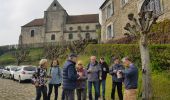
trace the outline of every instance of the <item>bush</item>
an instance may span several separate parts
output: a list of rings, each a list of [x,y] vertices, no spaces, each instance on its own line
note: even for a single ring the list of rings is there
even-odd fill
[[[85,49],[84,54],[85,55],[89,55],[87,56],[94,55],[98,57],[104,56],[108,63],[111,64],[111,56],[117,56],[121,58],[127,56],[131,57],[134,62],[135,62],[136,66],[140,67],[141,69],[141,62],[139,46],[135,44],[115,44],[117,45],[111,44],[99,44],[95,45],[91,44]],[[148,47],[150,48],[150,50],[151,66],[153,70],[162,70],[169,69],[170,65],[170,45],[152,45]]]

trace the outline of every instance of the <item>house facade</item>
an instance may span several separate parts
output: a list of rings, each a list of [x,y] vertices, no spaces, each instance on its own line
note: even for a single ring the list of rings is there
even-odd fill
[[[134,13],[135,17],[138,17],[139,12],[141,5],[144,1],[148,1],[146,0],[105,0],[105,1],[101,6],[100,8],[101,12],[101,40],[102,42],[106,42],[109,40],[114,39],[118,39],[124,37],[124,34],[128,32],[125,30],[124,29],[125,26],[128,21],[128,17],[127,17],[129,13]],[[170,17],[170,6],[169,8],[170,2],[167,0],[147,0],[149,1],[145,7],[146,8],[157,13],[159,13],[159,17],[158,21],[161,21],[165,19],[169,19]]]
[[[44,13],[44,17],[39,19],[35,19],[21,27],[21,34],[19,38],[19,44],[30,44],[41,43],[60,42],[61,40],[70,41],[79,40],[80,38],[85,39],[97,39],[98,37],[96,33],[96,31],[100,25],[99,22],[99,15],[97,14],[78,15],[69,15],[67,12],[60,4],[57,0],[54,0],[47,10]]]

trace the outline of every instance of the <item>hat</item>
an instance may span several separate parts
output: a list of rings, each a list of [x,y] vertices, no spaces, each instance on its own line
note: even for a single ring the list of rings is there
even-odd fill
[[[68,56],[71,57],[77,57],[77,54],[72,53]]]

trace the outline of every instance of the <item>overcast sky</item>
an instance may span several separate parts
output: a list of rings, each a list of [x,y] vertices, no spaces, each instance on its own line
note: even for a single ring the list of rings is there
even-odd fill
[[[0,7],[0,45],[18,44],[18,38],[20,34],[21,28],[21,26],[27,23],[36,18],[42,18],[45,10],[49,7],[53,0],[1,0]],[[99,8],[104,1],[105,0],[58,0],[63,7],[67,10],[68,14],[74,15],[83,14],[99,13]]]

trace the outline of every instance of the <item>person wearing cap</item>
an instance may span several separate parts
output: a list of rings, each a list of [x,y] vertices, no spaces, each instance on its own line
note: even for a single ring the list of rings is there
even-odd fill
[[[100,68],[101,66],[102,75],[99,82],[99,93],[100,93],[100,87],[102,84],[102,94],[103,100],[105,100],[105,91],[106,83],[107,73],[109,73],[109,69],[108,65],[105,61],[103,57],[101,57],[99,63]],[[99,94],[99,95],[100,95],[100,94]]]
[[[122,85],[123,80],[123,76],[119,75],[118,71],[123,71],[124,69],[123,65],[121,65],[118,57],[113,57],[112,59],[114,63],[110,70],[110,74],[112,75],[112,84],[111,99],[114,100],[115,100],[115,95],[116,88],[117,86],[118,97],[119,95],[119,100],[123,100]]]
[[[75,64],[76,66],[77,59],[77,55],[75,54],[70,54],[67,61],[65,63],[63,69],[63,87],[64,99],[67,100],[75,100],[74,95],[74,94],[76,87],[77,80],[79,76],[76,71]]]
[[[132,61],[129,57],[125,57],[124,59],[123,57],[123,61],[122,59],[124,66],[127,68],[123,71],[120,70],[119,73],[123,73],[125,77],[124,78],[125,89],[124,94],[124,100],[136,100],[137,98],[136,99],[137,94],[138,80],[138,68],[136,67],[135,66],[132,62]]]
[[[82,61],[78,61],[77,65],[76,65],[78,76],[79,74],[79,77],[77,81],[77,89],[76,87],[77,95],[77,100],[86,100],[86,95],[87,87],[86,83],[87,85],[87,71],[84,67]]]
[[[46,87],[47,77],[48,77],[47,74],[47,69],[48,63],[47,59],[41,59],[39,63],[39,66],[34,74],[33,73],[32,81],[36,88],[36,100],[40,100],[41,98],[41,92],[43,95],[43,100],[47,100],[47,85]]]
[[[96,57],[95,56],[91,56],[90,58],[90,62],[87,67],[88,79],[88,90],[89,100],[93,100],[92,97],[93,99],[92,94],[92,85],[94,85],[95,93],[95,100],[98,100],[99,96],[99,79],[101,76],[101,69],[97,61],[96,62]]]

